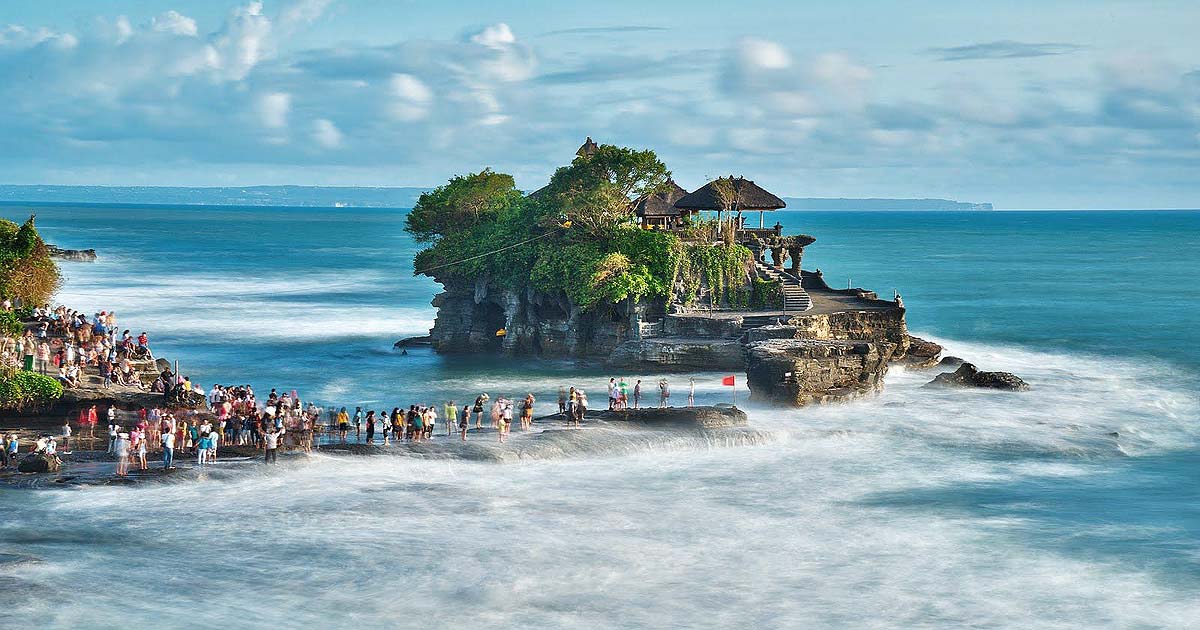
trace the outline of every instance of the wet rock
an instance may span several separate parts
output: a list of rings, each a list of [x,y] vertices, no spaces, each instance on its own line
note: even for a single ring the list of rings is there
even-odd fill
[[[789,340],[777,339],[749,344],[747,380],[753,399],[773,403],[793,406],[846,400],[880,390],[891,357],[898,347],[888,342],[872,341],[794,339]]]
[[[964,359],[954,356],[945,356],[938,362],[937,367],[942,368],[956,368],[966,362]]]
[[[39,453],[32,453],[25,456],[18,464],[18,471],[24,473],[49,473],[58,472],[60,468],[60,462],[56,457]]]
[[[396,342],[393,347],[396,349],[402,349],[410,347],[426,347],[432,345],[431,337],[427,335],[423,336],[409,337]]]
[[[734,339],[701,339],[661,337],[624,342],[615,349],[606,362],[611,366],[628,368],[689,371],[710,370],[741,371],[745,365],[745,351],[742,343]]]
[[[93,262],[98,258],[94,249],[74,250],[60,248],[56,246],[47,244],[48,253],[53,258],[70,261],[79,262]]]
[[[910,335],[908,351],[903,359],[903,364],[910,368],[919,369],[931,368],[938,364],[943,347],[938,344]]]
[[[963,363],[956,371],[943,373],[934,378],[926,387],[970,387],[996,389],[1011,391],[1027,391],[1030,385],[1012,373],[1004,372],[987,372],[979,371],[977,367],[970,363]]]
[[[726,405],[718,406],[678,407],[630,409],[610,411],[606,410],[588,411],[585,419],[611,421],[632,422],[644,425],[678,427],[683,426],[688,427],[710,429],[744,426],[747,424],[747,414],[736,407]]]

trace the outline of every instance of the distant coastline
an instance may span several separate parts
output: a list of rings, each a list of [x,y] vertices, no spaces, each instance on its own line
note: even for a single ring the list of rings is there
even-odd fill
[[[411,208],[419,196],[431,188],[412,187],[251,186],[241,187],[81,186],[32,185],[0,185],[0,203],[90,203],[105,204],[313,207]],[[929,198],[916,199],[866,198],[806,198],[784,197],[788,210],[953,210],[958,211],[993,210],[992,204]]]

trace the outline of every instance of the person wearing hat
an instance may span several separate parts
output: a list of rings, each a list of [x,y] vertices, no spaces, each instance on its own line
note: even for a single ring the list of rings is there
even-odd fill
[[[121,431],[118,435],[115,446],[115,451],[117,458],[116,476],[126,477],[128,469],[128,462],[130,450],[130,441],[129,434]]]

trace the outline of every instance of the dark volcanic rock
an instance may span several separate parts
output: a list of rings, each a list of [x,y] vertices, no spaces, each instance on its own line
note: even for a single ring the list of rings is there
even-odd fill
[[[622,421],[654,426],[683,426],[708,429],[744,426],[747,422],[747,414],[734,406],[704,406],[702,407],[677,407],[630,409],[611,411],[606,410],[588,411],[586,418],[610,421]]]
[[[947,368],[956,368],[966,362],[963,359],[955,356],[948,356],[941,358],[936,367]]]
[[[907,366],[911,368],[921,369],[933,367],[938,364],[939,357],[943,351],[943,347],[936,343],[932,342],[910,335],[908,351],[904,358],[903,363]]]
[[[18,465],[18,471],[24,473],[49,473],[58,472],[60,468],[60,463],[56,457],[46,455],[38,453],[30,453],[21,460]]]
[[[1026,391],[1030,388],[1027,383],[1013,374],[1006,372],[981,372],[972,363],[964,363],[954,372],[939,373],[926,387],[971,387],[997,389],[1011,391]]]
[[[607,360],[609,366],[632,368],[652,368],[671,371],[716,370],[741,371],[745,364],[745,351],[743,345],[735,339],[703,339],[659,337],[624,342],[614,350]]]
[[[409,337],[396,342],[393,347],[396,349],[402,349],[410,347],[424,346],[427,347],[431,345],[432,341],[429,335],[423,336]]]
[[[77,250],[63,249],[53,245],[47,245],[49,255],[53,258],[64,260],[79,262],[94,262],[97,257],[94,249]]]
[[[898,347],[892,343],[871,341],[792,339],[776,339],[749,344],[747,382],[754,399],[793,406],[840,401],[874,392],[880,389],[891,358]]]

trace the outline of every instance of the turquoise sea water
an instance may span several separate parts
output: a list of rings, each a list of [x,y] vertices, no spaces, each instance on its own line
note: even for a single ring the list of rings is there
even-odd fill
[[[706,444],[687,439],[596,446],[585,455],[546,454],[506,465],[387,457],[353,461],[327,457],[192,483],[40,493],[1,492],[0,553],[28,554],[38,562],[0,563],[0,605],[66,625],[174,624],[433,626],[454,625],[616,627],[675,626],[871,627],[952,626],[1057,627],[1193,627],[1200,608],[1200,325],[1200,212],[779,212],[785,227],[817,236],[803,260],[835,286],[846,283],[905,296],[910,328],[987,369],[1014,370],[1034,385],[1027,395],[922,390],[930,374],[893,370],[882,396],[847,405],[791,412],[750,407],[752,424],[766,436],[747,445]],[[607,373],[567,361],[397,355],[391,343],[429,328],[436,284],[411,275],[415,245],[403,232],[403,211],[373,209],[9,206],[0,215],[18,221],[34,210],[46,239],[66,248],[96,247],[96,264],[67,264],[62,301],[87,310],[116,309],[122,326],[149,331],[154,345],[200,382],[242,382],[291,390],[324,402],[379,407],[532,390],[549,403],[558,384],[579,384],[599,393]],[[726,400],[717,374],[699,374],[700,402]],[[247,590],[260,595],[222,603],[220,595]],[[402,583],[411,597],[387,592]]]

